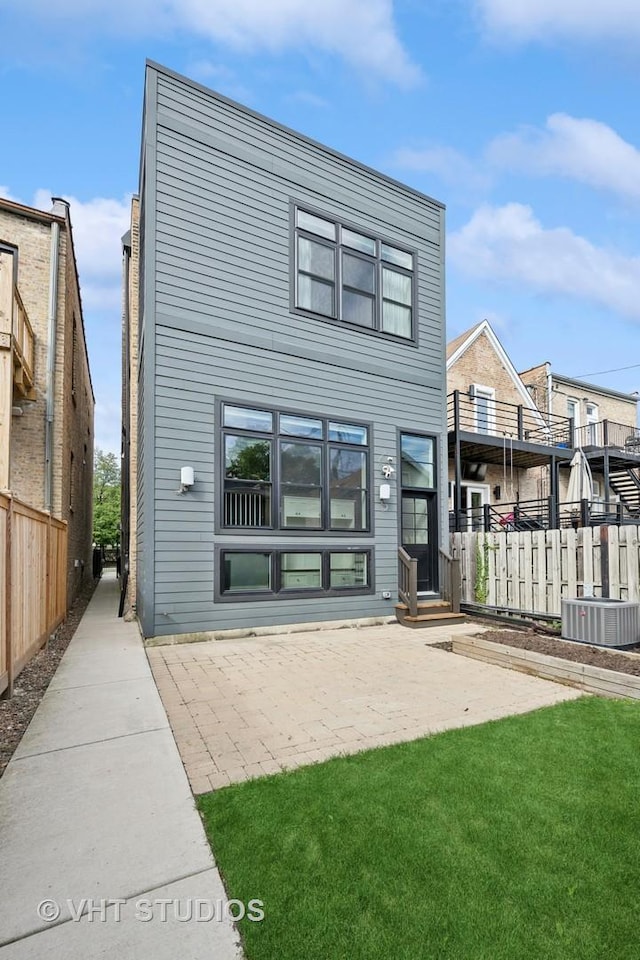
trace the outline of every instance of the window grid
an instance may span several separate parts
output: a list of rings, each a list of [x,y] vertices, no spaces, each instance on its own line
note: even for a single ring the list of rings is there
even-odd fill
[[[284,599],[295,595],[316,596],[348,594],[370,592],[372,588],[372,551],[367,549],[350,550],[283,547],[256,551],[221,548],[220,553],[220,596],[226,599],[243,598],[275,598]]]
[[[330,221],[295,207],[295,308],[322,317],[405,341],[415,341],[415,254],[364,233],[360,233],[334,221],[335,239],[330,239],[328,229],[315,233],[314,222],[330,226]]]
[[[361,423],[346,423],[324,417],[262,410],[223,404],[222,415],[224,459],[222,529],[251,529],[257,532],[337,532],[360,535],[370,529],[369,428]]]

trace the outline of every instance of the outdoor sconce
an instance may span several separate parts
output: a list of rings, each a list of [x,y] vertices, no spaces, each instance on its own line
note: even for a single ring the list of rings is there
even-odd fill
[[[194,485],[195,477],[193,468],[189,466],[182,466],[180,474],[180,488],[179,492],[183,494],[189,490]]]
[[[496,485],[493,489],[493,495],[496,500],[499,500],[501,497],[501,489],[500,485]]]

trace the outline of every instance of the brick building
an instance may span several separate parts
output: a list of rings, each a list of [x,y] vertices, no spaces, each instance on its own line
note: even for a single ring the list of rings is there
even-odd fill
[[[570,500],[570,466],[575,449],[583,450],[589,465],[591,491],[588,516],[580,516],[581,523],[626,522],[640,518],[640,432],[637,427],[637,396],[555,374],[547,361],[519,374],[489,323],[485,319],[447,344],[447,376],[449,435],[449,504],[451,528],[481,530],[502,522],[508,530],[514,519],[531,530],[574,521],[579,506]]]
[[[3,289],[11,294],[0,307],[8,333],[4,334],[10,347],[12,326],[14,365],[21,352],[14,333],[17,322],[28,341],[30,352],[26,385],[17,383],[18,375],[14,374],[13,392],[8,395],[8,414],[0,426],[5,469],[0,485],[9,489],[17,499],[68,523],[68,558],[67,597],[70,604],[86,577],[91,577],[93,453],[94,443],[94,399],[85,339],[82,308],[68,203],[56,198],[49,213],[0,198],[0,267],[4,281]]]

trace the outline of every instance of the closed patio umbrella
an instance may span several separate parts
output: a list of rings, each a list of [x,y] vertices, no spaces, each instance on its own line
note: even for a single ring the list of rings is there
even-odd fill
[[[570,468],[570,475],[567,493],[567,503],[575,503],[582,500],[588,500],[590,503],[593,499],[593,481],[590,466],[583,450],[579,447],[576,451],[571,461]]]

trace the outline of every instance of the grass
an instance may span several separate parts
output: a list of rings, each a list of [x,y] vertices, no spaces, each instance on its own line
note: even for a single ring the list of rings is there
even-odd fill
[[[366,753],[235,786],[199,798],[199,807],[230,898],[264,900],[265,920],[240,924],[248,960],[432,960],[637,960],[640,873],[640,704],[587,697],[528,714]]]

